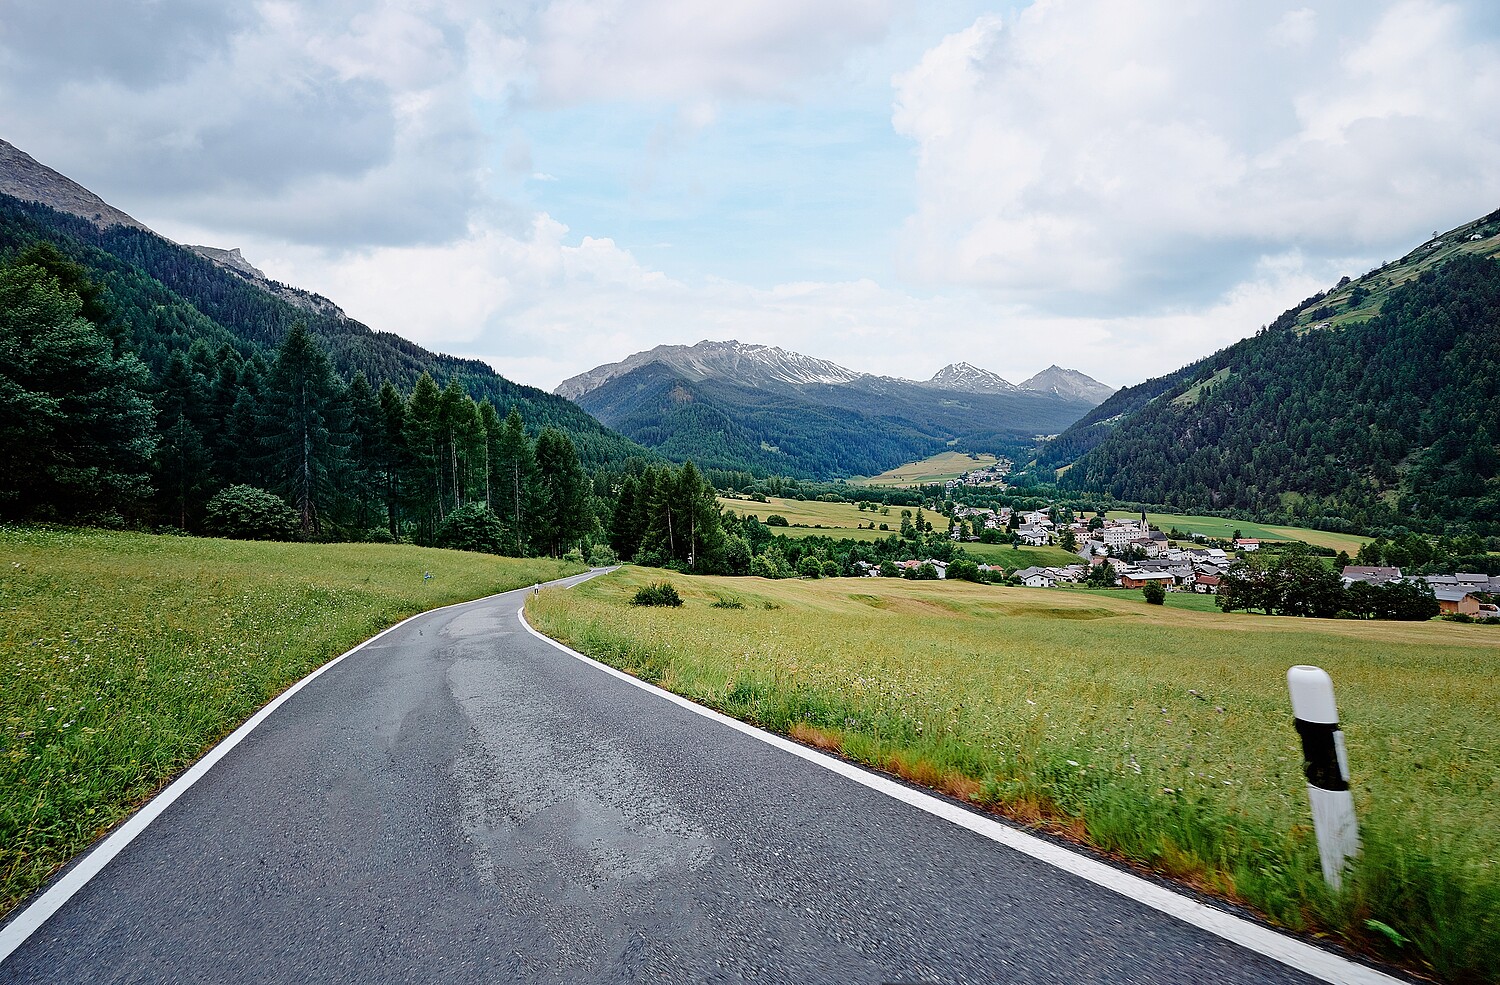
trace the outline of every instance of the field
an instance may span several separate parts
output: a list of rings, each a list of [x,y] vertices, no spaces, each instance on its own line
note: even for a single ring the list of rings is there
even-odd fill
[[[1227,539],[1238,529],[1245,538],[1272,540],[1299,540],[1314,546],[1327,548],[1334,551],[1343,550],[1352,556],[1371,539],[1354,535],[1287,526],[1263,524],[1247,521],[1205,516],[1163,514],[1147,512],[1147,518],[1153,527],[1166,531],[1175,528],[1187,534],[1195,533],[1214,538]],[[1106,514],[1109,518],[1124,519],[1138,518],[1140,513],[1125,511],[1111,511]]]
[[[896,487],[945,482],[971,470],[995,464],[998,460],[995,456],[986,454],[972,455],[952,451],[940,453],[920,461],[903,465],[873,477],[850,479],[851,483],[858,485]]]
[[[960,583],[833,579],[771,582],[758,579],[672,578],[687,604],[680,610],[638,609],[625,603],[631,591],[663,572],[629,569],[568,592],[546,592],[527,606],[533,624],[583,651],[713,707],[1093,845],[1117,856],[1253,907],[1285,926],[1318,929],[1452,980],[1493,980],[1500,971],[1500,788],[1500,677],[1493,673],[1500,637],[1494,627],[1306,620],[1147,606],[1137,593],[1009,589]],[[1331,895],[1321,880],[1285,683],[1286,668],[1301,661],[1325,667],[1337,684],[1365,849],[1343,895]]]
[[[902,507],[887,507],[889,514],[859,510],[855,504],[805,501],[768,497],[768,503],[721,498],[720,505],[741,515],[752,514],[763,520],[773,514],[782,516],[796,526],[771,528],[777,533],[792,537],[823,536],[867,542],[883,540],[895,533],[899,533]],[[1056,547],[1013,547],[1005,544],[964,543],[963,548],[968,554],[984,562],[1014,568],[1033,566],[1058,566],[1077,562],[1079,557]],[[948,519],[940,514],[927,511],[924,515],[938,532],[946,532]],[[892,529],[884,531],[858,527],[873,522],[886,524]]]
[[[415,612],[577,572],[578,566],[391,545],[294,545],[0,526],[0,916],[281,691],[335,655]]]

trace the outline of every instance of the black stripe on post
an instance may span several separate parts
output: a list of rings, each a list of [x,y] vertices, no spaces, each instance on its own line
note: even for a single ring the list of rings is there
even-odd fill
[[[1294,719],[1296,729],[1301,739],[1304,761],[1304,771],[1309,784],[1319,788],[1332,791],[1347,791],[1350,785],[1341,772],[1336,749],[1335,734],[1339,731],[1337,723],[1320,723]]]

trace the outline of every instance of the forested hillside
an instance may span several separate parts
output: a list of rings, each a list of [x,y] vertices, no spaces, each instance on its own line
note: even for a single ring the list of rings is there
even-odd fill
[[[475,399],[487,398],[503,413],[515,407],[535,433],[549,424],[569,434],[586,466],[621,461],[644,450],[600,424],[566,399],[504,379],[483,363],[432,353],[397,335],[373,330],[336,312],[331,303],[298,308],[194,252],[142,229],[120,224],[101,229],[86,220],[0,194],[0,255],[9,255],[36,241],[48,241],[83,267],[90,279],[100,285],[111,312],[111,327],[158,377],[164,372],[173,352],[187,352],[196,344],[212,353],[227,344],[242,358],[269,357],[295,322],[302,322],[330,355],[335,372],[346,381],[359,371],[377,388],[386,381],[407,392],[424,372],[444,384],[455,380]]]
[[[1014,456],[1034,443],[1036,435],[1059,431],[1089,408],[1087,401],[1028,391],[980,393],[936,389],[919,384],[869,376],[847,383],[762,383],[747,387],[722,378],[693,380],[661,363],[650,363],[611,379],[577,398],[581,406],[628,437],[675,460],[691,459],[706,467],[827,479],[871,474],[948,449]]]
[[[1063,464],[1057,485],[1070,491],[1104,493],[1124,501],[1162,504],[1179,509],[1241,509],[1329,526],[1406,528],[1500,534],[1500,265],[1482,253],[1460,251],[1406,279],[1373,271],[1359,282],[1340,284],[1340,298],[1317,298],[1286,313],[1257,335],[1163,378],[1120,392],[1042,451],[1032,475]],[[1381,291],[1378,314],[1367,308],[1368,317],[1339,320],[1340,311],[1368,304],[1371,290]],[[1483,244],[1494,232],[1464,228],[1461,242]]]

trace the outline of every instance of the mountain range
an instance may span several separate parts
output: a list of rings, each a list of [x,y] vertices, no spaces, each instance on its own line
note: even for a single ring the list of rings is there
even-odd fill
[[[457,379],[476,400],[488,396],[502,415],[515,406],[532,429],[551,424],[568,433],[586,464],[616,462],[649,452],[601,424],[567,399],[505,379],[484,363],[431,352],[396,334],[375,331],[349,317],[328,298],[269,279],[235,249],[180,245],[162,237],[131,216],[7,142],[0,139],[0,249],[17,249],[39,240],[51,243],[84,268],[111,296],[117,320],[141,358],[160,376],[171,354],[201,343],[213,351],[228,344],[245,356],[270,353],[298,320],[327,348],[337,371],[347,377],[360,370],[377,386],[387,379],[406,392],[424,371],[442,384]]]
[[[777,347],[706,340],[691,346],[660,346],[565,380],[554,392],[573,399],[607,425],[671,458],[689,458],[711,467],[834,478],[876,473],[946,448],[1011,455],[1072,422],[1114,391],[1082,374],[1053,367],[1019,386],[967,363],[952,364],[923,382],[867,374]]]

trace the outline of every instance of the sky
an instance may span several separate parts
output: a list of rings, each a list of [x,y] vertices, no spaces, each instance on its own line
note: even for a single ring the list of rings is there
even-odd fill
[[[565,378],[656,345],[727,339],[780,346],[863,371],[923,380],[950,362],[967,361],[1018,382],[1055,362],[1117,387],[1160,375],[1253,333],[1294,303],[1500,206],[1500,7],[1489,0],[1319,3],[1117,0],[910,4],[884,0],[271,0],[0,0],[0,135],[175,241],[239,249],[270,277],[329,296],[356,319],[443,352],[483,359],[508,378],[550,390]]]

